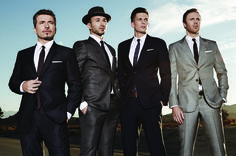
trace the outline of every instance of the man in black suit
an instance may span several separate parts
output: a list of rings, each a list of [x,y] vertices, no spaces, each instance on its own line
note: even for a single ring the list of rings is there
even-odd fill
[[[170,64],[168,56],[168,52],[165,41],[159,38],[152,37],[146,34],[149,25],[148,21],[149,17],[147,10],[144,8],[139,7],[139,8],[134,9],[131,15],[131,25],[134,29],[134,37],[119,44],[118,49],[118,77],[120,89],[120,94],[122,103],[121,108],[121,127],[123,143],[124,153],[125,156],[136,156],[136,139],[138,135],[137,127],[141,121],[144,130],[151,156],[159,156],[166,155],[166,153],[162,137],[161,120],[161,113],[163,105],[167,105],[171,83]],[[159,83],[157,74],[159,68],[161,83]]]
[[[32,47],[23,50],[18,53],[13,73],[10,79],[9,84],[10,89],[15,93],[23,95],[18,115],[18,131],[22,134],[20,139],[22,150],[24,156],[43,156],[42,143],[43,140],[47,147],[50,155],[63,156],[70,156],[69,147],[69,139],[67,125],[68,119],[73,115],[81,100],[82,88],[79,71],[74,53],[72,49],[56,44],[53,39],[56,32],[56,19],[54,13],[50,10],[43,9],[38,11],[33,17],[34,31],[37,35],[38,41],[36,45]],[[65,82],[68,86],[68,96],[65,95]]]
[[[84,24],[86,24],[90,31],[90,36],[87,40],[79,41],[75,42],[73,48],[75,52],[80,70],[83,89],[83,101],[80,106],[79,117],[81,133],[81,143],[80,156],[95,156],[98,149],[98,156],[112,156],[113,154],[114,139],[118,120],[120,113],[120,105],[117,101],[118,91],[118,84],[115,80],[116,76],[116,63],[115,50],[109,45],[103,41],[103,36],[105,33],[107,26],[107,22],[110,22],[111,16],[105,13],[103,7],[92,7],[88,12],[88,14],[84,16],[82,20]]]

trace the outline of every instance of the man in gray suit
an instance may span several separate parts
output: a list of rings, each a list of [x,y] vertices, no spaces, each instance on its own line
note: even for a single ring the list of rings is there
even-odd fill
[[[205,39],[199,36],[199,34],[201,19],[200,15],[197,9],[193,8],[185,12],[183,16],[183,24],[186,31],[186,36],[182,39],[174,43],[169,46],[169,56],[171,64],[172,82],[172,86],[169,101],[174,120],[179,124],[180,155],[181,156],[192,156],[194,152],[194,144],[196,139],[199,122],[201,120],[205,129],[206,134],[209,141],[212,155],[217,156],[221,156],[226,155],[226,151],[224,138],[224,134],[222,122],[222,115],[221,108],[222,104],[226,102],[226,98],[228,87],[227,71],[223,60],[219,50],[215,41]],[[213,75],[215,69],[218,81],[218,86],[213,76]]]
[[[113,152],[114,142],[115,133],[118,120],[120,113],[120,104],[117,102],[118,98],[118,87],[116,79],[116,63],[115,50],[111,46],[104,42],[103,37],[107,28],[107,24],[110,20],[111,16],[105,13],[103,7],[94,7],[89,10],[88,14],[84,16],[82,20],[84,24],[86,24],[90,31],[90,37],[86,40],[76,42],[73,47],[77,58],[78,64],[81,74],[83,90],[83,101],[80,106],[79,117],[80,126],[81,132],[81,145],[80,156],[95,156],[98,149],[98,156],[112,156]]]

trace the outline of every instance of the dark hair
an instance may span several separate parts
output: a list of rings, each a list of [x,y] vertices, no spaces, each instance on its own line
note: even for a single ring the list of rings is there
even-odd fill
[[[133,22],[135,17],[137,13],[147,13],[145,14],[149,15],[147,10],[145,8],[139,7],[137,8],[135,8],[132,12],[130,17],[131,21],[132,22]]]
[[[192,8],[188,10],[183,14],[183,23],[186,23],[186,19],[187,15],[193,12],[198,13],[200,15],[197,9],[196,8]]]
[[[34,14],[33,19],[33,23],[35,28],[36,27],[37,21],[37,17],[40,15],[49,15],[53,17],[54,18],[55,26],[56,24],[56,19],[55,14],[50,10],[42,9],[40,10]]]

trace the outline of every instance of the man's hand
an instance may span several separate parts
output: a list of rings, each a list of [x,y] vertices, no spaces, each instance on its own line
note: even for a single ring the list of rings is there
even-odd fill
[[[80,111],[85,115],[87,111],[88,106],[87,106]]]
[[[162,109],[164,105],[162,101],[159,102],[162,104]]]
[[[182,110],[179,106],[175,106],[172,108],[172,112],[173,118],[178,124],[183,125],[184,115]]]
[[[22,87],[23,91],[31,94],[35,94],[38,89],[38,88],[41,84],[42,82],[38,80],[38,76],[35,80],[31,80],[25,81],[22,85]]]

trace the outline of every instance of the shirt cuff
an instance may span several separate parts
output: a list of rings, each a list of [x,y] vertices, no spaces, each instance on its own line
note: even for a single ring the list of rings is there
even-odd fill
[[[177,106],[179,105],[174,105],[169,108],[173,109],[172,108]]]
[[[222,97],[223,103],[227,103],[227,101],[224,97],[223,99]]]
[[[72,114],[68,112],[67,113],[67,119],[69,120],[71,118]]]
[[[23,87],[22,86],[25,81],[23,81],[20,86],[20,90],[23,94],[24,92]]]
[[[88,103],[85,101],[81,103],[80,106],[80,110],[83,110],[87,105],[88,107]]]

